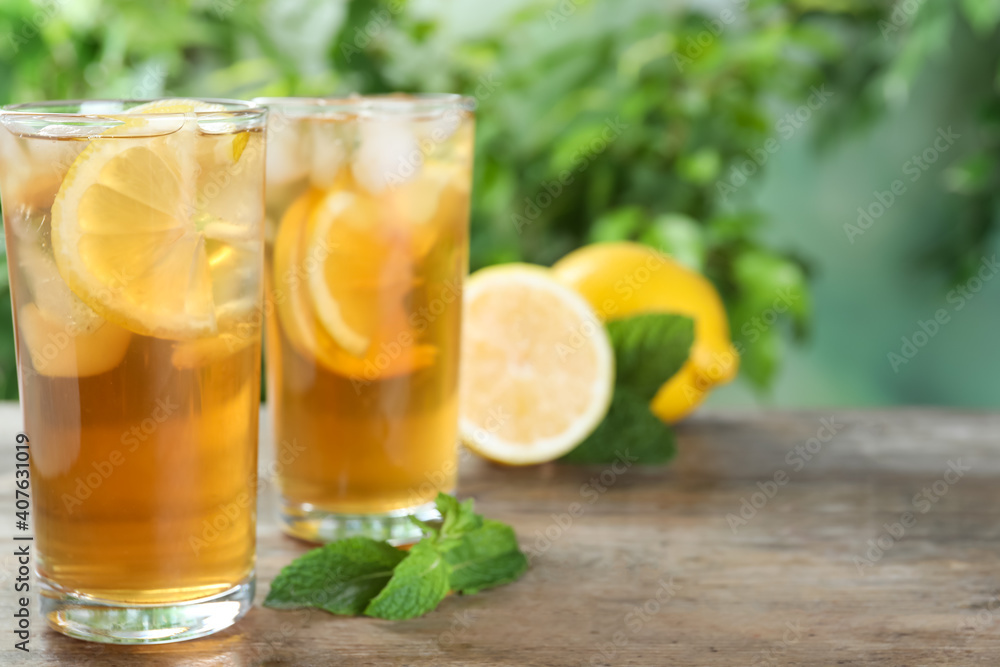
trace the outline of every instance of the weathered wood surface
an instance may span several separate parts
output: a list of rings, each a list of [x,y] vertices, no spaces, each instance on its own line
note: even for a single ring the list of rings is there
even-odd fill
[[[1000,415],[922,409],[878,412],[707,412],[680,427],[680,458],[669,468],[587,469],[556,465],[505,470],[466,456],[463,460],[460,495],[475,497],[482,512],[512,524],[532,554],[532,570],[518,583],[472,597],[450,597],[425,618],[401,622],[335,617],[318,612],[279,612],[257,607],[238,625],[211,638],[159,647],[111,647],[72,640],[42,628],[36,616],[30,656],[12,649],[13,556],[0,556],[0,664],[79,665],[516,665],[520,666],[605,665],[887,665],[1000,665]],[[307,547],[278,533],[272,487],[261,500],[258,602],[278,569]],[[1,457],[0,516],[12,516],[12,455]],[[0,437],[9,444],[21,421],[13,406],[0,409]],[[734,529],[726,515],[739,515],[743,499],[761,506]],[[886,527],[905,520],[902,537],[889,539]],[[10,545],[11,521],[1,520],[2,535]],[[572,503],[579,503],[583,512],[567,521]]]

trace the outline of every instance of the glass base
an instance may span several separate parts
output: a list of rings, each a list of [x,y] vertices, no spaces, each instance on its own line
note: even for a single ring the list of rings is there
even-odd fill
[[[433,502],[383,513],[365,514],[338,514],[319,509],[309,504],[293,503],[282,499],[281,516],[284,531],[291,536],[311,542],[326,543],[353,536],[364,536],[379,540],[384,540],[395,546],[413,544],[422,538],[422,530],[410,520],[411,516],[424,521],[440,520],[441,516]]]
[[[232,625],[251,609],[255,588],[255,579],[252,573],[247,579],[227,591],[206,598],[165,605],[131,605],[93,598],[64,591],[44,579],[40,579],[42,615],[55,630],[71,637],[96,642],[116,644],[154,644],[184,641],[212,634]]]

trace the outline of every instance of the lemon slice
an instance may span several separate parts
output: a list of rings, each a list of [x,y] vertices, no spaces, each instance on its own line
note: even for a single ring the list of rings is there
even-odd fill
[[[97,138],[79,155],[67,173],[52,206],[51,237],[54,257],[61,275],[75,295],[105,319],[142,335],[181,340],[217,333],[216,296],[236,293],[241,274],[230,269],[235,265],[253,264],[252,255],[257,253],[254,225],[228,222],[208,212],[197,185],[198,174],[217,158],[201,154],[198,135],[192,130],[151,137]],[[121,117],[129,124],[142,125],[142,113],[181,113],[222,110],[221,106],[183,100],[167,100],[144,105]],[[239,158],[235,150],[226,152],[232,164]]]
[[[460,392],[460,434],[464,444],[486,458],[510,465],[528,465],[552,460],[572,450],[596,428],[609,408],[614,382],[614,359],[609,337],[591,307],[581,295],[556,281],[548,270],[520,263],[483,269],[472,275],[466,285]]]
[[[354,247],[356,252],[364,255],[365,246],[372,246],[370,236],[364,233],[365,229],[371,222],[350,214],[359,210],[358,197],[350,193],[334,191],[320,201],[313,215],[315,219],[311,247],[323,255],[327,255],[334,250],[329,239],[337,239],[334,243],[345,246],[337,249],[342,251],[348,246]],[[328,281],[327,271],[313,270],[308,273],[308,283],[318,317],[326,329],[342,348],[354,356],[363,356],[371,343],[371,338],[361,333],[347,320],[340,304],[348,295],[338,293],[347,291],[352,285],[336,284],[339,276],[333,276],[333,281]],[[333,266],[334,270],[341,272],[343,267]],[[337,230],[334,226],[342,226],[344,231]],[[360,245],[351,244],[352,240],[360,243]],[[338,239],[339,236],[354,238]]]
[[[282,329],[297,352],[342,376],[370,381],[415,372],[432,364],[437,356],[437,347],[418,342],[418,333],[410,323],[405,301],[416,284],[415,264],[420,258],[420,250],[411,232],[400,233],[380,219],[382,208],[346,183],[328,193],[311,187],[290,206],[282,220],[275,240],[273,281],[269,291],[273,296]]]

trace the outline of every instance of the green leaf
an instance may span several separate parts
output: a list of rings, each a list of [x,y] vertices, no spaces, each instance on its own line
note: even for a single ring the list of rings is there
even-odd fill
[[[629,389],[632,394],[647,402],[653,398],[661,386],[681,368],[687,359],[694,339],[694,324],[691,318],[680,315],[653,313],[646,313],[608,322],[607,329],[615,352],[616,372],[616,386]]]
[[[474,500],[470,498],[460,503],[454,496],[440,492],[435,501],[436,506],[442,518],[436,521],[424,521],[411,517],[412,521],[423,529],[426,535],[433,539],[439,548],[447,548],[454,545],[455,539],[482,526],[483,519],[481,515],[474,513]]]
[[[474,499],[470,498],[460,503],[452,496],[440,492],[436,500],[436,505],[443,518],[441,529],[441,535],[443,539],[460,537],[465,533],[478,529],[483,523],[483,517],[474,511]]]
[[[745,375],[759,389],[769,389],[774,379],[777,370],[778,360],[780,356],[778,332],[774,327],[754,330],[754,335],[751,342],[746,345],[740,359],[741,370]]]
[[[594,432],[576,448],[559,460],[577,464],[607,464],[620,461],[626,464],[662,464],[672,459],[676,452],[673,430],[661,421],[649,410],[649,402],[625,387],[617,387],[608,414]]]
[[[721,157],[716,149],[704,148],[688,155],[682,155],[678,161],[677,171],[682,178],[692,183],[703,185],[715,181],[721,169]]]
[[[595,221],[590,231],[590,242],[618,241],[633,238],[643,227],[646,223],[646,216],[639,207],[625,207],[608,212]]]
[[[412,547],[405,559],[397,565],[387,585],[364,609],[364,615],[385,619],[398,620],[420,616],[436,608],[448,593],[451,567],[431,540],[423,540]]]
[[[962,195],[973,195],[986,190],[990,188],[996,173],[996,161],[988,151],[983,151],[972,155],[947,168],[943,175],[946,186],[950,191]]]
[[[272,583],[264,605],[273,608],[289,609],[311,607],[322,609],[334,614],[359,615],[392,577],[394,570],[407,554],[385,543],[364,537],[352,537],[317,548],[296,559],[282,570]]]
[[[988,36],[997,26],[1000,21],[1000,4],[994,0],[963,0],[961,2],[966,18],[972,27],[982,36]]]
[[[451,566],[450,586],[452,590],[466,594],[472,594],[482,590],[515,581],[528,569],[527,559],[520,549],[514,532],[511,527],[499,521],[485,520],[481,527],[465,535],[456,547],[445,552],[445,558]]]
[[[648,229],[644,231],[640,239],[644,243],[653,247],[670,256],[680,263],[700,273],[704,272],[706,246],[702,227],[694,219],[682,214],[665,214],[656,218]]]

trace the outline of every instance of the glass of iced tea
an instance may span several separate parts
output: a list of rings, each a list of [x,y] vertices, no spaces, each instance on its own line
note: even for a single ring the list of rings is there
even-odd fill
[[[255,101],[269,108],[265,235],[268,395],[274,426],[283,521],[287,533],[312,541],[328,541],[359,533],[401,545],[420,537],[410,516],[433,518],[436,493],[454,491],[457,474],[457,390],[462,284],[467,271],[469,198],[473,148],[473,101],[457,95],[383,95],[334,99],[270,98]]]
[[[176,641],[206,635],[232,624],[248,610],[254,593],[257,428],[259,411],[263,249],[264,110],[247,103],[209,100],[52,102],[10,106],[0,109],[0,183],[17,346],[21,402],[29,448],[41,610],[52,627],[74,637],[109,643],[150,643]]]

